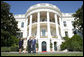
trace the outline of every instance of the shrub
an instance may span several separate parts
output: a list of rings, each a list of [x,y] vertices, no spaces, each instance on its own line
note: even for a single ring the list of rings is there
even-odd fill
[[[83,51],[83,42],[82,38],[78,35],[74,35],[73,37],[68,40],[66,40],[63,44],[62,42],[61,49],[61,50],[68,49],[70,51]]]
[[[15,44],[14,45],[10,47],[11,51],[19,51],[19,46]]]
[[[74,35],[71,39],[71,46],[72,44],[71,48],[73,48],[73,51],[83,51],[83,40],[80,36],[76,34],[77,35]]]
[[[7,52],[14,51],[18,51],[19,50],[18,45],[14,45],[10,47],[1,47],[1,52]]]
[[[69,37],[64,37],[62,38],[66,41],[70,39]]]
[[[61,50],[63,50],[67,48],[66,42],[63,42],[61,46]]]
[[[10,52],[11,51],[10,47],[1,47],[1,52]]]

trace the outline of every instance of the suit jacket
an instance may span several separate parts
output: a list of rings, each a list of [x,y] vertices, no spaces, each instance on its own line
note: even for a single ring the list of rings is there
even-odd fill
[[[28,40],[28,46],[31,46],[32,42],[32,40]]]
[[[32,45],[35,45],[36,43],[36,39],[32,40]]]

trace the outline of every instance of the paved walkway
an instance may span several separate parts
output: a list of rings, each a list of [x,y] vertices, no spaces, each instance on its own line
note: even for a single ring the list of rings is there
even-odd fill
[[[64,52],[58,51],[60,52],[38,52],[35,54],[51,54],[52,53],[53,54],[58,53],[56,54],[68,53],[84,53],[82,52]],[[3,53],[20,53],[18,52],[0,52]],[[23,52],[22,51],[22,53],[23,53]],[[26,52],[26,54],[27,54],[27,53]]]

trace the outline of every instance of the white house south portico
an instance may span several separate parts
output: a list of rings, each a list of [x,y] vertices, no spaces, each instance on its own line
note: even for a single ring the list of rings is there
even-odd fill
[[[27,38],[27,40],[25,40],[23,41],[26,41],[26,42],[25,42],[24,42],[24,46],[28,46],[27,45],[27,41],[29,38],[31,36],[36,36],[36,40],[38,40],[38,52],[40,52],[45,51],[50,52],[50,41],[52,44],[52,49],[53,53],[55,51],[60,51],[60,46],[64,40],[63,41],[63,37],[67,36],[72,37],[73,35],[73,30],[72,21],[74,21],[74,17],[73,19],[71,12],[70,14],[68,13],[62,13],[59,8],[54,5],[46,3],[40,3],[35,5],[34,5],[29,8],[26,13],[27,14],[20,15],[16,15],[14,16],[16,20],[17,22],[18,20],[18,28],[20,28],[22,36],[22,38]]]

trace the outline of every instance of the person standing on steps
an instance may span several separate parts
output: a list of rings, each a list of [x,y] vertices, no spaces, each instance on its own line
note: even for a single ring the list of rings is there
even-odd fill
[[[21,37],[19,40],[19,53],[21,53],[23,42]]]
[[[28,44],[27,42],[28,46],[28,53],[31,53],[32,47],[31,48],[32,42],[31,38],[33,37],[29,37]]]
[[[24,38],[23,43],[23,53],[26,53],[26,49],[27,43],[27,38]]]
[[[36,53],[36,41],[35,37],[33,37],[32,42],[32,49],[33,53]]]

